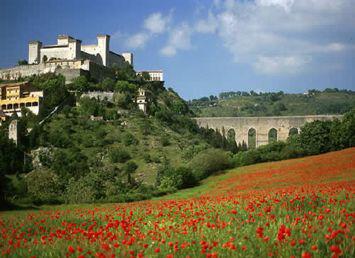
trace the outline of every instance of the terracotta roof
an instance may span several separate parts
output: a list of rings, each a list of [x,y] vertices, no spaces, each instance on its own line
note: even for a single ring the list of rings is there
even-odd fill
[[[23,81],[25,82],[7,83],[2,83],[0,84],[0,88],[3,87],[7,87],[11,86],[10,87],[22,85],[28,84],[28,81]]]

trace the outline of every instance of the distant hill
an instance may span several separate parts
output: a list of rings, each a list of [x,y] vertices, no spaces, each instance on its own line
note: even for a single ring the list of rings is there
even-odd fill
[[[313,90],[300,94],[292,94],[280,92],[274,93],[257,93],[253,91],[249,92],[223,92],[219,94],[219,97],[215,96],[205,97],[189,101],[189,107],[194,111],[196,115],[201,117],[236,116],[275,116],[298,115],[342,114],[355,107],[355,92],[350,90],[340,90],[336,89],[326,89],[323,91]]]

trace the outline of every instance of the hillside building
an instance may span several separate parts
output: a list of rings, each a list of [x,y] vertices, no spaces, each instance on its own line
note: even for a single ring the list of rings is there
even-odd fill
[[[19,116],[21,116],[21,108],[25,107],[29,109],[33,114],[38,115],[40,108],[41,101],[43,97],[43,91],[39,91],[35,89],[27,82],[19,82],[17,83],[12,83],[0,84],[0,111],[7,116],[10,116],[15,113]]]
[[[148,99],[146,90],[139,88],[138,93],[138,97],[137,95],[136,102],[137,104],[139,109],[143,111],[145,114],[147,113]]]
[[[164,77],[163,72],[162,70],[146,70],[142,71],[136,72],[138,73],[136,74],[141,76],[145,73],[149,74],[149,81],[164,81]]]

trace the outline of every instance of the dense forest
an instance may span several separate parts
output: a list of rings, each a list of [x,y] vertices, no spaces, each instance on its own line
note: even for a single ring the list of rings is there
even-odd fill
[[[189,102],[189,107],[194,111],[197,116],[205,117],[232,116],[271,116],[304,115],[337,114],[342,114],[349,111],[355,107],[355,92],[350,90],[340,90],[336,88],[333,89],[329,88],[322,91],[316,90],[310,90],[302,94],[291,94],[282,92],[258,93],[252,91],[248,92],[234,91],[221,93],[217,96],[203,97],[199,99],[194,99]]]

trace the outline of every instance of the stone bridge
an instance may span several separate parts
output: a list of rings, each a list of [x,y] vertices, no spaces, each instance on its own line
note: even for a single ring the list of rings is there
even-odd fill
[[[233,135],[237,144],[242,144],[243,142],[250,147],[258,147],[267,144],[271,141],[276,140],[286,140],[290,134],[299,133],[301,128],[305,123],[317,120],[324,121],[337,119],[341,119],[342,115],[311,115],[307,116],[288,116],[266,117],[202,117],[194,118],[200,127],[209,128],[220,132],[225,137]]]

